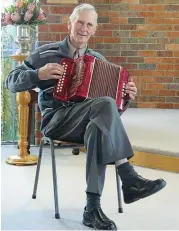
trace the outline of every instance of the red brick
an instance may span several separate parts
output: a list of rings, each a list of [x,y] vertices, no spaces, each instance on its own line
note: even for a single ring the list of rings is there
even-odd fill
[[[120,25],[120,30],[129,30],[127,31],[136,30],[137,29],[137,25]]]
[[[163,20],[165,21],[162,23],[166,24],[170,24],[174,25],[175,24],[179,24],[179,18],[164,18]]]
[[[107,37],[111,36],[112,38],[112,31],[98,30],[100,31],[97,31],[95,35],[98,36],[103,36]]]
[[[177,31],[178,32],[174,31],[176,32],[166,32],[166,36],[168,37],[177,38],[179,37],[179,32]]]
[[[173,27],[174,31],[179,31],[179,25],[176,25]],[[179,21],[179,20],[178,19],[178,21]]]
[[[173,65],[171,64],[157,64],[156,66],[156,70],[173,70]]]
[[[175,91],[173,90],[160,90],[159,92],[159,96],[175,96]]]
[[[41,122],[42,116],[40,112],[37,112],[35,115],[35,119],[37,122]]]
[[[154,5],[156,4],[152,5],[137,4],[135,5],[130,5],[130,9],[133,11],[162,11],[164,10],[164,6],[162,5]]]
[[[149,90],[145,89],[146,90],[142,89],[141,92],[142,95],[147,96],[158,96],[159,94],[159,90],[155,89],[147,89]]]
[[[156,82],[156,77],[148,77],[144,76],[146,77],[141,78],[141,81],[144,83],[152,83]]]
[[[136,14],[140,17],[154,17],[155,13],[153,12],[138,12],[138,14]]]
[[[62,24],[67,23],[69,18],[69,15],[63,15],[61,16],[62,20]]]
[[[35,134],[36,139],[37,138],[41,138],[43,136],[41,132],[42,131],[37,131],[36,129]]]
[[[165,49],[167,50],[171,50],[175,51],[178,50],[179,52],[179,44],[165,44]]]
[[[174,109],[179,109],[179,103],[174,103],[173,106]]]
[[[165,88],[165,84],[161,83],[146,83],[145,85],[145,89],[164,89]]]
[[[152,25],[148,24],[144,24],[146,25],[138,25],[138,30],[142,30],[155,31],[171,31],[173,27],[172,25],[158,25],[150,24]]]
[[[44,24],[46,25],[39,25],[38,28],[39,32],[46,32],[46,34],[49,30],[49,28],[48,24]]]
[[[126,61],[126,57],[106,57],[107,60],[113,63],[120,64],[121,63],[125,63]]]
[[[175,70],[177,71],[167,71],[165,72],[165,76],[170,77],[174,77],[179,76],[179,71]]]
[[[149,57],[154,57],[158,54],[157,53],[156,51],[139,51],[139,56],[143,56],[146,57],[151,56]]]
[[[155,17],[164,18],[179,18],[179,12],[155,12]]]
[[[128,63],[143,63],[144,62],[144,58],[142,57],[128,57],[127,60]]]
[[[103,29],[108,30],[118,30],[119,29],[119,25],[117,24],[112,24],[114,23],[110,24],[112,23],[108,24],[98,24],[98,30],[102,30],[100,29],[105,30]]]
[[[35,138],[35,145],[39,145],[41,140],[40,138]]]
[[[61,39],[61,34],[49,33],[50,34],[45,33],[47,34],[43,33],[39,33],[39,40],[44,41],[54,41],[54,42],[62,40]]]
[[[98,10],[98,15],[101,17],[109,16],[110,17],[119,17],[120,16],[120,12],[118,11],[113,11],[109,10],[111,11]]]
[[[173,108],[173,104],[171,103],[156,103],[156,108],[170,109]]]
[[[152,70],[148,70],[145,72],[146,76],[154,76],[152,77],[156,76],[155,77],[165,76],[165,71],[160,71]]]
[[[67,7],[61,6],[53,6],[51,5],[49,9],[50,14],[71,14],[74,8],[75,7],[69,7],[65,6]]]
[[[91,44],[92,42],[95,43],[103,43],[103,39],[100,37],[91,37],[90,40]]]
[[[41,5],[41,8],[47,15],[48,16],[50,12],[49,10],[49,6],[47,5]]]
[[[145,76],[146,73],[145,70],[134,70],[130,71],[131,76]]]
[[[173,51],[173,56],[175,57],[179,57],[179,51]]]
[[[49,24],[49,31],[53,33],[54,32],[67,32],[68,31],[67,26],[66,24]]]
[[[173,81],[173,77],[156,77],[156,82],[161,83],[171,83]]]
[[[141,37],[146,37],[148,32],[146,31],[132,31],[131,34],[132,37],[138,37],[143,38]]]
[[[129,70],[138,68],[137,67],[137,65],[135,64],[129,64],[125,63],[123,64],[121,65]]]
[[[163,18],[156,18],[150,17],[148,18],[147,19],[147,24],[163,24],[164,20]]]
[[[148,97],[148,102],[161,102],[159,103],[164,102],[165,102],[165,97],[161,97],[151,96],[153,97]]]
[[[113,16],[110,20],[110,23],[113,24],[127,24],[128,22],[127,18],[123,18],[117,17],[114,18]]]
[[[158,51],[157,54],[157,56],[168,57],[172,57],[173,56],[173,52],[171,51]]]
[[[139,0],[123,0],[120,2],[124,3],[135,4],[139,4]]]
[[[61,33],[61,40],[63,40],[68,34],[69,33]]]
[[[129,6],[131,11],[148,11],[148,9],[147,5],[137,4],[132,4]]]
[[[143,103],[138,103],[138,107],[141,108],[155,108],[155,106],[156,104],[152,102],[151,103],[147,102]]]
[[[109,38],[103,37],[103,43],[119,43],[120,42],[120,38],[116,37],[111,37]]]
[[[174,63],[172,64],[176,63],[179,63],[179,58],[172,58],[158,57],[151,57],[149,58],[144,58],[145,62],[148,63],[171,63],[169,64]]]

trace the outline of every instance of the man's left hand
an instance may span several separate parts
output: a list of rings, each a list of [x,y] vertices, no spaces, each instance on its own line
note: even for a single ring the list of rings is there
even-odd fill
[[[129,98],[132,100],[134,100],[137,93],[137,89],[135,84],[132,79],[132,77],[126,85],[125,90],[126,95],[127,94],[129,94]]]

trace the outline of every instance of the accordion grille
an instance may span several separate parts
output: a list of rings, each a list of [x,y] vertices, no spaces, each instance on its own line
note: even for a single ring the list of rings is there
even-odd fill
[[[94,98],[104,96],[109,96],[115,99],[116,97],[116,95],[118,83],[120,76],[120,67],[116,65],[112,64],[96,59],[94,66],[92,78],[88,95],[88,97]]]

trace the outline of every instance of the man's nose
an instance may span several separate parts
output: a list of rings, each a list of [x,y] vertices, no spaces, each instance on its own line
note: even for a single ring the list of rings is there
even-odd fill
[[[88,29],[87,24],[83,24],[81,27],[82,32],[83,31],[86,31]]]

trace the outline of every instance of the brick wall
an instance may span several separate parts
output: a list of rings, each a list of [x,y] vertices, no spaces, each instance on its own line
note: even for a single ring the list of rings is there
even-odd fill
[[[134,107],[161,108],[179,108],[179,0],[85,0],[79,0],[79,4],[84,2],[92,4],[96,7],[99,14],[99,25],[97,33],[90,41],[90,47],[102,53],[108,60],[126,67],[136,83],[138,88],[138,95],[135,102],[131,105]],[[39,26],[39,45],[62,40],[68,33],[66,24],[68,17],[75,6],[74,4],[58,4],[50,5],[41,0],[42,7],[48,15],[48,24]]]

